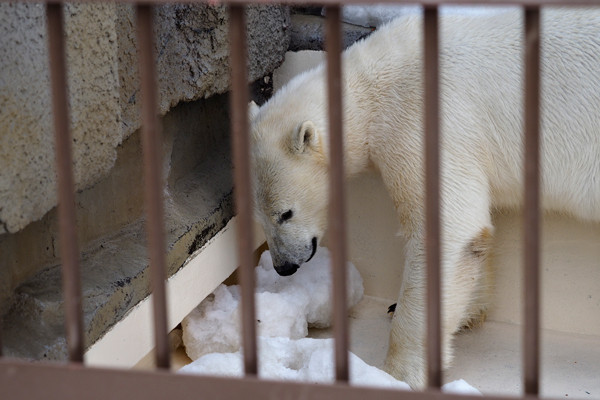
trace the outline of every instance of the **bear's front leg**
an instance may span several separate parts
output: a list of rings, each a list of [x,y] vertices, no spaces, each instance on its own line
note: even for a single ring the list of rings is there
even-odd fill
[[[424,294],[424,289],[414,287],[404,290],[399,300],[392,320],[388,351],[385,364],[385,370],[394,377],[409,384],[415,390],[424,389],[427,383],[426,376],[427,360],[426,347],[426,312],[425,301],[416,298],[415,293]],[[444,369],[448,366],[452,355],[451,340],[453,332],[442,329],[442,357]]]
[[[453,334],[461,328],[472,324],[473,320],[481,317],[488,305],[489,286],[489,272],[487,266],[487,258],[491,244],[492,230],[491,225],[481,224],[477,230],[469,229],[464,236],[447,232],[442,251],[441,277],[442,281],[442,313],[441,330],[442,366],[445,370],[450,364],[453,356],[452,342]],[[402,285],[397,305],[392,319],[388,352],[385,367],[386,371],[396,378],[406,382],[414,389],[423,389],[426,384],[426,285],[425,259],[423,248],[423,240],[419,237],[413,237],[407,244],[406,262]]]
[[[425,296],[424,255],[422,241],[419,237],[412,237],[407,244],[406,261],[401,290],[395,309],[391,324],[388,352],[385,363],[385,370],[394,377],[407,383],[414,389],[424,388],[426,384],[426,357],[424,339],[426,333],[425,318]]]

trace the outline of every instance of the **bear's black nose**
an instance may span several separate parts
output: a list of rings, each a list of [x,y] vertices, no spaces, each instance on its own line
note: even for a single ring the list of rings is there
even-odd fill
[[[299,267],[299,265],[285,262],[283,265],[279,266],[275,266],[275,269],[277,273],[281,276],[287,276],[291,275],[295,273]]]

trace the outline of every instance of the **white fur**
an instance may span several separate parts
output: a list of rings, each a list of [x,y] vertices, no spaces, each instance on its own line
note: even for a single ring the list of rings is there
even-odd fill
[[[485,261],[488,234],[493,230],[490,214],[492,207],[516,207],[521,203],[523,187],[522,110],[522,17],[520,12],[508,12],[500,15],[471,17],[449,15],[441,17],[441,67],[442,187],[443,359],[446,366],[452,358],[451,335],[487,307]],[[344,97],[345,167],[349,176],[372,166],[380,172],[394,202],[408,240],[404,277],[393,322],[386,368],[391,374],[415,387],[424,386],[424,296],[422,110],[421,18],[405,17],[388,24],[344,53],[343,85]],[[592,10],[555,9],[542,12],[542,201],[545,209],[562,211],[587,220],[600,221],[600,12]],[[311,237],[322,238],[325,230],[328,192],[328,144],[324,69],[323,65],[294,79],[253,115],[252,136],[257,213],[265,229],[274,262],[302,264],[309,255]],[[309,120],[317,135],[303,139],[301,126]],[[293,218],[282,222],[281,214],[293,209]]]

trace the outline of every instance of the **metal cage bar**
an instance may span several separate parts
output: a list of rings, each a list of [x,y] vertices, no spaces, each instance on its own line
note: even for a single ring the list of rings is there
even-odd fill
[[[0,359],[0,386],[6,399],[45,400],[49,398],[55,398],[63,400],[131,400],[137,398],[149,400],[180,399],[229,399],[234,400],[243,398],[300,400],[312,399],[317,400],[362,400],[366,399],[389,400],[463,400],[468,396],[445,393],[439,391],[421,392],[402,391],[380,388],[357,387],[341,383],[326,384],[316,384],[288,381],[275,381],[252,378],[234,378],[199,376],[169,373],[165,371],[127,371],[71,365],[67,368],[61,366],[38,363],[8,363]],[[486,396],[485,400],[514,400],[519,398],[508,396]],[[14,393],[19,393],[20,397],[9,397]]]
[[[141,92],[141,106],[142,124],[141,128],[144,166],[144,200],[147,218],[146,225],[151,275],[155,342],[156,348],[156,367],[166,369],[170,369],[170,353],[167,336],[168,332],[165,282],[166,272],[166,243],[164,231],[164,213],[162,187],[162,163],[160,151],[162,142],[158,119],[158,106],[156,84],[156,72],[154,52],[153,15],[153,6],[146,4],[137,4],[136,8]]]
[[[64,29],[63,3],[47,3],[46,10],[48,25],[49,54],[54,124],[55,151],[58,187],[58,208],[59,220],[60,252],[62,263],[62,281],[65,310],[65,324],[68,355],[71,362],[83,363],[84,344],[81,281],[78,241],[76,227],[75,203],[72,153],[67,91],[67,75]]]
[[[0,384],[8,393],[31,393],[33,398],[45,398],[48,393],[63,394],[64,398],[81,398],[82,394],[89,395],[91,387],[103,387],[93,393],[118,399],[120,394],[146,393],[149,398],[164,398],[164,387],[175,393],[187,394],[202,390],[204,395],[232,398],[247,390],[262,397],[287,395],[291,398],[362,398],[372,394],[385,398],[397,397],[398,392],[377,389],[351,388],[344,384],[322,385],[261,381],[256,379],[257,365],[254,299],[254,272],[252,266],[252,209],[248,134],[245,5],[231,2],[230,14],[231,71],[232,75],[231,111],[236,209],[240,226],[238,234],[238,250],[241,272],[244,337],[244,362],[247,378],[239,379],[188,377],[161,372],[145,373],[85,368],[77,363],[83,362],[83,339],[79,258],[76,233],[74,190],[70,142],[63,25],[63,4],[47,3],[50,66],[59,193],[59,212],[69,358],[76,363],[67,367],[0,360]],[[540,162],[539,156],[540,28],[539,5],[565,4],[566,0],[491,0],[487,4],[525,4],[524,179],[525,202],[524,213],[524,285],[525,297],[523,362],[525,396],[539,396],[539,198]],[[439,137],[438,4],[481,4],[482,0],[420,0],[426,6],[424,18],[425,112],[425,151],[427,232],[428,386],[437,390],[441,383],[440,281],[439,170]],[[152,267],[157,364],[161,368],[169,368],[166,315],[164,213],[161,189],[160,133],[158,128],[155,60],[153,54],[152,3],[165,0],[151,0],[146,4],[137,4],[142,102],[142,129],[150,261]],[[339,0],[323,0],[327,6],[328,95],[331,165],[330,225],[334,280],[334,323],[336,343],[336,380],[342,382],[348,381],[348,338],[346,313],[345,244],[345,211],[344,207],[340,17]],[[407,399],[460,398],[434,390],[426,393],[401,393]],[[599,0],[574,0],[571,5],[599,5]],[[43,377],[49,386],[28,385],[35,377]],[[265,3],[265,0],[248,0],[243,3]],[[363,2],[363,0],[348,0],[343,3]],[[276,3],[289,3],[293,0],[283,0]],[[388,0],[397,4],[405,1]]]
[[[341,49],[341,6],[326,6],[327,83],[330,157],[329,182],[329,225],[333,281],[333,325],[335,341],[335,375],[337,381],[345,382],[349,380],[348,352],[348,343],[349,339],[347,315],[346,260],[346,221],[344,183],[343,119],[342,74]]]
[[[598,6],[598,0],[574,0],[570,1],[566,0],[377,0],[376,3],[381,4],[403,4],[412,5],[419,4],[425,6],[454,5],[478,5],[501,6],[532,6],[536,7],[541,6]],[[195,3],[222,4],[273,4],[296,5],[301,2],[297,0],[233,0],[220,2],[205,0],[190,0],[186,1],[176,0],[146,0],[145,3],[150,4],[165,4],[193,2]],[[317,4],[326,6],[331,5],[339,5],[366,4],[365,0],[322,0],[316,1],[312,0],[304,3],[309,4]],[[76,3],[93,3],[99,0],[77,0]],[[136,3],[140,0],[120,0],[120,3]],[[20,0],[20,2],[27,3],[39,3],[39,0]],[[0,0],[0,2],[11,2],[15,0]]]
[[[441,337],[441,319],[440,234],[440,162],[439,139],[440,133],[439,114],[439,105],[438,12],[437,7],[426,7],[424,11],[424,90],[425,98],[424,102],[425,160],[425,195],[426,237],[425,241],[427,280],[427,380],[429,389],[439,389],[442,384]]]
[[[246,56],[247,52],[245,10],[245,6],[237,4],[232,4],[229,9],[230,21],[229,33],[230,53],[231,79],[232,92],[230,97],[231,119],[232,147],[234,166],[234,198],[239,227],[237,232],[238,248],[238,261],[240,270],[243,338],[244,367],[247,376],[257,375],[258,369],[256,334],[255,300],[254,298],[255,280],[253,261],[252,200],[250,169],[248,123],[248,85]]]
[[[524,34],[525,58],[524,125],[525,130],[524,143],[524,191],[523,232],[524,246],[523,255],[524,291],[523,350],[523,375],[524,391],[526,395],[539,395],[539,355],[540,303],[539,294],[540,232],[539,228],[540,220],[540,156],[539,152],[540,102],[539,96],[540,90],[540,8],[526,7],[525,12]]]

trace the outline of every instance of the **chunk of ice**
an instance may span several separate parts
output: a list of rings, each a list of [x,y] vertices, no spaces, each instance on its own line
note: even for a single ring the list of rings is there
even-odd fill
[[[266,379],[301,381],[312,383],[332,383],[334,379],[334,339],[320,339],[304,338],[296,340],[282,337],[258,337],[259,354],[258,363],[260,377]],[[179,370],[180,373],[237,377],[243,377],[242,353],[240,349],[236,353],[207,354]],[[382,370],[367,364],[357,356],[349,352],[350,383],[357,386],[392,388],[403,390],[410,390],[409,386],[405,383],[396,379]],[[444,392],[457,394],[474,395],[481,395],[481,393],[462,379],[445,384],[442,388]]]
[[[323,328],[330,327],[332,314],[330,252],[321,246],[310,261],[302,265],[294,275],[287,277],[280,277],[274,270],[271,256],[268,251],[263,252],[256,270],[256,312],[258,335],[268,337],[285,337],[299,340],[307,335],[309,327]],[[229,286],[221,285],[182,321],[183,331],[183,339],[187,354],[193,360],[211,352],[236,352],[240,346],[240,289],[238,285]],[[348,281],[348,307],[354,306],[363,297],[363,284],[361,276],[355,266],[349,262],[347,267]]]
[[[283,337],[260,337],[258,341],[259,353],[259,377],[269,379],[301,381],[315,383],[326,383],[334,381],[334,346],[333,339],[319,339],[305,338],[294,340]],[[208,354],[203,356],[179,370],[182,373],[199,374],[206,375],[243,376],[242,355],[240,350],[234,353],[218,354]],[[394,388],[406,390],[410,389],[406,383],[397,380],[390,375],[375,367],[368,365],[353,353],[349,353],[350,373],[351,383],[361,386],[373,386]]]
[[[259,374],[262,378],[303,381],[317,383],[334,382],[334,349],[333,339],[319,339],[305,338],[309,327],[325,328],[330,326],[332,317],[330,252],[325,248],[319,248],[311,261],[305,264],[292,276],[282,277],[275,272],[269,251],[264,252],[256,269],[256,301],[258,334]],[[238,377],[244,375],[240,339],[240,287],[221,285],[182,321],[184,342],[188,356],[195,361],[179,370],[184,373]],[[349,353],[350,383],[360,386],[374,386],[410,390],[409,386],[381,370],[367,364],[353,353]],[[348,263],[348,307],[354,306],[363,296],[363,281],[353,263]],[[464,394],[480,394],[474,387],[461,380],[444,385],[443,391]]]

